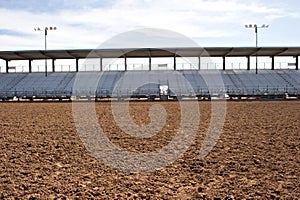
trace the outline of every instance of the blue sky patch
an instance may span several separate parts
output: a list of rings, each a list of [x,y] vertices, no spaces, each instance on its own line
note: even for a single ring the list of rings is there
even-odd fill
[[[54,12],[62,10],[69,10],[86,9],[98,7],[109,7],[113,1],[104,0],[100,1],[92,0],[73,0],[75,1],[69,0],[25,0],[27,1],[21,0],[0,0],[0,8],[4,8],[14,10],[20,10],[33,12],[37,13],[50,12]]]
[[[0,29],[0,35],[4,35],[15,36],[30,36],[28,34],[21,32],[12,30],[4,29]]]

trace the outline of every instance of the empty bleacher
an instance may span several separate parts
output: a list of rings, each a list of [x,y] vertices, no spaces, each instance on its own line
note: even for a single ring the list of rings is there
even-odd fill
[[[133,96],[140,97],[159,97],[159,85],[169,85],[170,96],[205,96],[215,94],[226,94],[230,96],[248,96],[271,95],[300,95],[300,72],[296,70],[261,70],[256,75],[254,71],[240,70],[206,70],[198,71],[194,70],[186,71],[169,71],[128,71],[84,72],[77,73],[73,72],[69,72],[49,73],[47,77],[42,73],[16,73],[0,74],[0,98],[4,100],[14,98],[56,98],[65,97],[70,98],[74,96],[113,97],[123,98]]]

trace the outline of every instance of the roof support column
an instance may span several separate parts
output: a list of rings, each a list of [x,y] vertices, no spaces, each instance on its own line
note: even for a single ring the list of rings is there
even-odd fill
[[[222,57],[223,63],[223,70],[226,70],[226,57],[224,56]]]
[[[80,71],[79,70],[79,58],[76,58],[76,72]]]
[[[100,57],[100,70],[102,73],[103,69],[103,59],[104,58]]]
[[[250,56],[247,56],[247,70],[250,70]]]
[[[276,57],[272,56],[271,57],[271,69],[274,70],[275,68],[275,59],[274,58]]]
[[[152,60],[150,55],[149,57],[149,71],[153,70],[152,69]]]
[[[201,57],[199,55],[198,60],[198,70],[202,69],[201,68]]]
[[[9,73],[9,64],[8,66],[9,61],[7,59],[6,62],[6,73]]]
[[[124,56],[124,60],[125,64],[124,62],[125,66],[125,71],[127,71],[127,58],[128,57]]]
[[[55,59],[52,59],[52,72],[55,72]]]
[[[177,67],[176,66],[176,53],[174,56],[174,70],[175,72]]]
[[[296,62],[295,65],[296,63],[296,68],[294,69],[299,70],[299,56],[294,57],[296,58]]]
[[[29,59],[29,73],[32,73],[32,61],[33,60]]]

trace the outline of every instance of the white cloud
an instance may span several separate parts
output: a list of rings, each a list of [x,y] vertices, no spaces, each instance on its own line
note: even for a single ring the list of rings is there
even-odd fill
[[[0,35],[0,40],[2,41],[1,50],[12,49],[40,49],[43,43],[43,34],[34,32],[33,28],[37,26],[54,25],[59,29],[48,34],[49,48],[93,48],[97,46],[102,42],[117,34],[134,29],[149,27],[167,29],[181,33],[192,38],[220,38],[232,37],[242,33],[244,23],[271,23],[273,20],[281,18],[298,17],[295,13],[278,6],[270,4],[264,4],[256,0],[249,2],[234,0],[219,0],[215,1],[211,0],[171,0],[117,0],[110,2],[111,6],[100,6],[91,8],[90,5],[94,5],[98,2],[94,0],[89,0],[86,4],[80,3],[82,9],[62,9],[54,12],[40,13],[35,13],[28,11],[0,9],[1,14],[0,23],[2,29],[9,29],[30,35],[33,37],[7,36]],[[70,5],[70,1],[64,1],[64,5]]]

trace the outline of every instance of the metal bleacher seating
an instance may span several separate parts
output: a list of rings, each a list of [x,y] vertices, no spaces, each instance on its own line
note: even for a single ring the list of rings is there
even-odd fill
[[[78,96],[117,97],[140,96],[159,96],[159,85],[168,85],[170,90],[170,95],[181,96],[199,96],[216,93],[225,93],[229,95],[260,95],[269,94],[274,95],[287,93],[300,95],[300,72],[295,70],[260,70],[256,75],[254,71],[240,70],[203,70],[199,71],[193,70],[179,71],[166,70],[162,71],[126,71],[84,72],[68,72],[48,73],[47,77],[42,73],[0,73],[0,98],[32,96],[43,97]]]
[[[28,73],[16,84],[13,87],[12,86],[10,90],[14,92],[16,96],[45,96],[43,97],[52,96],[56,96],[61,95],[64,93],[64,89],[63,85],[66,84],[64,83],[70,79],[67,77],[68,73],[49,73],[47,77],[45,77],[44,73]]]

